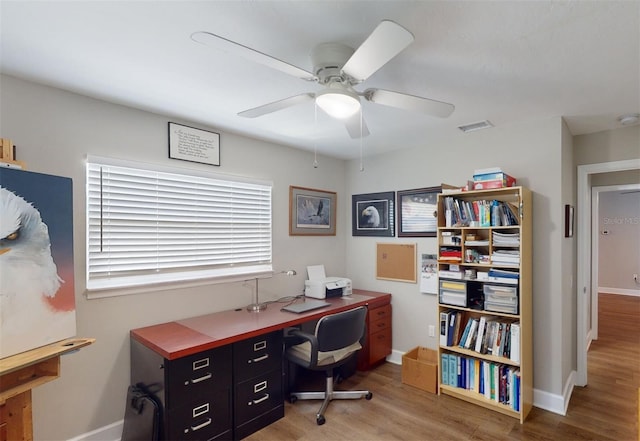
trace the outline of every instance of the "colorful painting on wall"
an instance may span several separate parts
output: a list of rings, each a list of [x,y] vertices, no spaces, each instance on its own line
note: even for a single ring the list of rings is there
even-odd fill
[[[0,359],[75,336],[76,330],[73,248],[73,214],[72,179],[21,170],[0,167]]]

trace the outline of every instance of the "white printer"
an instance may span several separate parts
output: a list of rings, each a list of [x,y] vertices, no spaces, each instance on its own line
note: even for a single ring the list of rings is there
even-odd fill
[[[308,279],[305,282],[305,296],[308,297],[322,299],[326,298],[346,296],[352,294],[352,284],[350,279],[343,277],[326,277],[325,272],[324,265],[307,266]]]

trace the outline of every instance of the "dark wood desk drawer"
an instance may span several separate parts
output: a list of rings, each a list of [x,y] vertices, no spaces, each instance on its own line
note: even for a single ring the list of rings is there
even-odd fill
[[[374,364],[380,361],[385,359],[387,355],[391,354],[391,329],[389,328],[369,335],[370,340],[369,355],[369,363]]]
[[[166,436],[166,440],[182,440],[186,441],[197,440],[208,440],[226,431],[230,435],[226,438],[231,438],[231,393],[229,388],[225,391],[216,391],[215,398],[210,395],[211,400],[195,401],[189,405],[179,407],[171,410],[166,413],[168,428]]]
[[[228,389],[232,383],[232,372],[231,347],[229,345],[214,349],[190,356],[166,362],[167,404],[170,407],[186,404],[196,397],[212,395],[216,389]]]
[[[283,404],[283,392],[282,369],[279,365],[278,368],[246,381],[236,384],[235,389],[235,424],[236,426],[248,421],[274,408]]]
[[[235,343],[234,342],[233,349],[234,367],[235,383],[250,379],[273,369],[281,370],[282,363],[283,341],[283,331],[277,331]]]
[[[386,305],[374,308],[370,308],[369,311],[368,317],[370,321],[375,321],[381,319],[391,319],[391,304]]]

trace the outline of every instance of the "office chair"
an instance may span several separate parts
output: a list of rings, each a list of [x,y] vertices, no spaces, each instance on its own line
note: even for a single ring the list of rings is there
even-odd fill
[[[323,402],[316,416],[317,425],[321,425],[325,423],[324,413],[330,401],[336,399],[356,399],[365,398],[369,401],[373,396],[370,391],[334,391],[334,370],[348,362],[357,352],[361,347],[365,333],[367,308],[363,306],[354,309],[325,316],[318,321],[314,335],[297,329],[289,329],[285,341],[288,346],[285,352],[285,357],[290,361],[304,368],[315,371],[324,371],[326,375],[326,383],[325,390],[321,392],[291,392],[288,400],[292,403],[298,400],[317,399],[322,399]]]

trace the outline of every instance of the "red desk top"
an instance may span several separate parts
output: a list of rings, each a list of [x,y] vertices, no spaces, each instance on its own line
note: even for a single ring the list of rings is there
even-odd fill
[[[384,304],[390,302],[391,294],[356,289],[351,296],[325,299],[331,306],[299,314],[279,310],[284,304],[270,303],[265,311],[257,312],[249,312],[245,309],[229,310],[131,330],[130,336],[170,360],[175,359],[263,334],[317,319],[325,315],[346,310],[364,305]]]

